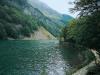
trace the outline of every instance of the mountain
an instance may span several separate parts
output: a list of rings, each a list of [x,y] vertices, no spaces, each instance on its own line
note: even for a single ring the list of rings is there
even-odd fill
[[[63,16],[57,12],[49,7],[49,6],[45,4],[38,0],[28,0],[29,4],[30,4],[34,7],[39,9],[44,15],[50,18],[53,18],[56,19],[54,18],[59,19]]]
[[[7,39],[9,38],[20,39],[27,36],[28,37],[30,37],[30,34],[37,30],[38,28],[39,21],[34,17],[33,17],[30,15],[26,15],[23,11],[22,9],[26,7],[27,3],[28,2],[23,2],[23,0],[0,0],[0,14],[3,14],[1,15],[0,16],[0,39]]]
[[[62,17],[60,21],[61,21],[66,24],[67,23],[74,18],[70,16],[65,14],[62,14]]]
[[[28,3],[32,5],[33,7],[38,9],[39,11],[43,13],[43,15],[50,19],[52,22],[53,23],[55,23],[51,25],[50,23],[50,25],[49,29],[50,28],[52,29],[52,31],[53,32],[50,31],[53,35],[58,36],[59,36],[59,32],[60,34],[62,27],[63,29],[64,25],[65,27],[68,22],[69,21],[74,18],[68,15],[62,14],[61,14],[54,10],[49,7],[49,6],[42,2],[38,0],[28,0]],[[54,30],[57,32],[55,33],[54,34]],[[54,26],[55,24],[55,27],[51,27],[52,26]],[[54,29],[53,29],[52,28],[56,28]],[[49,25],[48,24],[48,26],[49,26]]]
[[[46,16],[54,20],[58,20],[58,22],[61,22],[62,24],[64,23],[59,20],[64,20],[63,19],[66,15],[66,23],[68,19],[69,20],[73,18],[72,17],[68,15],[64,14],[61,14],[54,10],[49,7],[49,6],[42,2],[38,0],[28,0],[28,3],[32,5],[34,7],[38,9]]]
[[[41,26],[43,27],[53,35],[56,37],[58,37],[61,32],[61,30],[66,24],[69,20],[74,19],[68,15],[63,15],[57,12],[49,7],[45,4],[37,0],[1,0],[0,2],[0,6],[1,8],[0,13],[4,16],[0,15],[0,24],[1,28],[5,29],[4,30],[0,30],[1,34],[0,32],[0,38],[8,37],[13,38],[18,38],[26,36],[30,36],[30,34],[34,32]],[[5,34],[2,34],[2,32],[5,32]],[[8,30],[7,28],[8,26]],[[5,23],[7,24],[4,24]],[[3,36],[5,37],[2,37]]]

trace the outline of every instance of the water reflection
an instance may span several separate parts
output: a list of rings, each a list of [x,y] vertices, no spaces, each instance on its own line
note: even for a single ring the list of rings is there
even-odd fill
[[[20,41],[16,40],[18,41],[0,41],[0,75],[66,75],[66,71],[73,66],[79,64],[81,60],[80,60],[78,56],[77,51],[76,49],[61,47],[59,46],[59,42],[57,40],[37,41]]]

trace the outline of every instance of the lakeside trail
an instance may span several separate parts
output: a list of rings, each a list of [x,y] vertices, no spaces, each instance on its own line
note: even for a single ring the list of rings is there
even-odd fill
[[[31,37],[27,38],[29,37],[26,37],[22,40],[48,40],[57,39],[55,37],[44,28],[43,27],[39,27],[37,31],[35,31],[32,35],[31,33]]]
[[[87,72],[89,67],[91,67],[95,65],[95,61],[93,61],[84,67],[80,69],[73,74],[71,75],[86,75]]]

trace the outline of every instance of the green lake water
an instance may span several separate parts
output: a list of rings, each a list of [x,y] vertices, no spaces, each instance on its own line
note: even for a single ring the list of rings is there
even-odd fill
[[[80,62],[80,60],[76,51],[73,49],[67,48],[69,49],[61,48],[59,46],[59,41],[55,40],[49,40],[45,41],[47,40],[43,41],[45,40],[39,41],[32,41],[26,40],[27,41],[18,40],[14,41],[16,40],[12,41],[0,41],[0,75],[66,75],[66,72],[75,65],[79,64]]]

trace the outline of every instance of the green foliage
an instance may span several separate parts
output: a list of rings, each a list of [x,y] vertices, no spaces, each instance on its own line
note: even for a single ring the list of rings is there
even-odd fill
[[[33,2],[31,3],[33,7],[33,8],[29,9],[32,11],[32,15],[36,17],[38,20],[42,22],[42,26],[53,35],[56,37],[60,37],[59,36],[61,32],[61,29],[68,24],[66,24],[69,20],[73,19],[71,16],[63,14],[64,15],[60,14],[54,10],[53,10],[46,5],[42,3],[38,0],[33,0]],[[34,7],[36,9],[33,9]]]
[[[30,37],[30,33],[31,33],[30,29],[27,25],[26,27],[23,27],[21,33],[25,36]]]
[[[100,21],[99,16],[100,18],[100,13],[99,12],[95,12],[95,13],[92,14],[94,15],[81,17],[75,20],[71,21],[71,22],[68,28],[66,28],[67,30],[66,34],[67,34],[65,41],[66,39],[66,41],[70,40],[70,39],[74,41],[74,43],[82,45],[89,48],[93,48],[100,49],[100,42],[99,44],[100,36]]]
[[[17,30],[14,26],[14,24],[9,23],[5,23],[5,29],[8,37],[14,38],[14,39],[18,38],[18,34]]]
[[[75,6],[74,8],[71,8],[71,11],[75,12],[73,11],[80,11],[80,16],[84,16],[89,15],[95,12],[100,10],[99,7],[100,9],[100,5],[98,4],[100,1],[98,0],[77,0],[74,2]]]
[[[9,0],[11,1],[23,6],[25,6],[27,4],[27,0]]]
[[[99,11],[100,6],[98,5],[98,1],[100,0],[77,0],[73,3],[75,4],[74,8],[71,8],[72,13],[73,12],[75,12],[79,11],[80,12],[79,15],[82,16],[90,15],[95,12]]]
[[[35,30],[37,30],[38,25],[38,21],[34,18],[28,15],[24,14],[21,10],[14,8],[16,7],[11,7],[6,5],[4,6],[0,6],[0,14],[3,14],[1,15],[0,16],[0,33],[1,31],[0,35],[0,39],[4,39],[8,37],[16,39],[21,37],[19,36],[30,36],[30,32],[31,33]],[[4,33],[5,34],[2,33],[3,31]]]
[[[1,15],[0,16],[0,22],[1,20],[0,24],[2,21],[4,26],[5,24],[4,29],[6,30],[7,35],[6,37],[16,38],[20,38],[20,36],[22,37],[26,36],[30,36],[30,34],[36,30],[37,30],[38,26],[42,26],[46,29],[53,35],[57,37],[60,35],[61,31],[61,30],[65,25],[64,23],[68,22],[68,21],[73,18],[67,15],[62,15],[56,12],[48,7],[48,9],[46,11],[51,14],[52,12],[53,14],[51,15],[55,15],[52,17],[59,17],[59,19],[55,18],[48,17],[47,15],[44,15],[43,10],[40,11],[38,7],[37,9],[36,5],[34,6],[33,6],[26,1],[28,0],[0,0],[0,14],[3,14]],[[10,30],[14,32],[15,33],[11,33],[10,31],[7,30]],[[10,27],[8,28],[9,29],[5,28],[6,26]],[[40,5],[41,7],[41,4],[39,1]],[[31,14],[28,14],[29,13]]]

